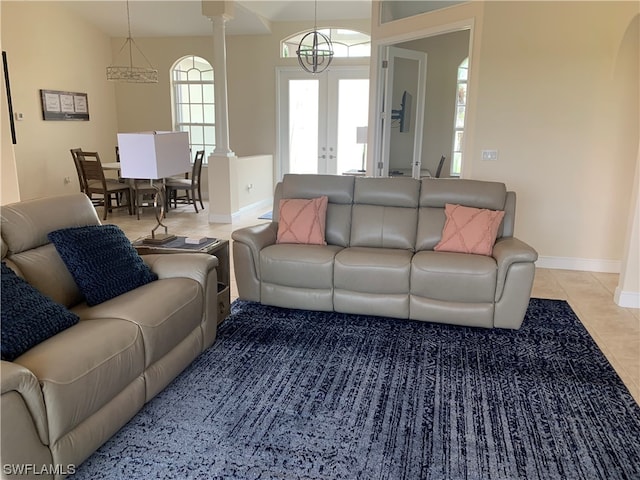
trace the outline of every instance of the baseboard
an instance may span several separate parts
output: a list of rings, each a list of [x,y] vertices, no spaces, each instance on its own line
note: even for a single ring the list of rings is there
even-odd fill
[[[272,199],[268,198],[248,205],[241,208],[237,211],[232,214],[232,217],[235,218],[240,215],[252,210],[256,210],[266,208],[270,208],[272,204]],[[260,212],[263,213],[265,212]]]
[[[640,292],[625,291],[621,291],[619,287],[617,287],[614,294],[614,300],[617,305],[621,307],[627,308],[631,308],[640,309]]]
[[[584,271],[608,273],[620,273],[621,262],[617,260],[590,259],[571,257],[548,257],[540,256],[536,262],[536,266],[540,268],[558,269]]]
[[[241,208],[237,211],[230,214],[220,214],[210,213],[208,219],[210,223],[232,223],[234,219],[243,214],[254,209],[257,210],[261,208],[270,208],[272,204],[272,199],[266,199],[261,201],[250,204]]]

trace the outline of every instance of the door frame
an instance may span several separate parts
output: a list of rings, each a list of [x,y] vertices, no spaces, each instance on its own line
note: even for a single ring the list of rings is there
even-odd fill
[[[282,108],[282,102],[288,98],[288,87],[287,80],[292,79],[310,79],[322,77],[327,78],[330,72],[338,72],[345,75],[340,78],[363,78],[363,76],[370,81],[370,70],[368,65],[362,65],[360,66],[334,66],[318,75],[309,74],[298,67],[276,67],[276,103],[275,107],[276,113],[276,143],[275,166],[276,182],[280,181],[283,176],[285,160],[284,156],[287,151],[285,146],[288,141],[288,115],[283,115]],[[330,114],[331,107],[326,108],[319,105],[319,113],[320,117],[319,122],[327,123],[326,116]],[[337,92],[331,90],[331,86],[330,82],[320,83],[320,94],[323,94],[323,88],[327,88],[325,95],[337,95]],[[323,132],[319,139],[325,139],[323,143],[327,143],[331,138],[328,132]],[[319,157],[321,152],[317,152]]]
[[[414,40],[430,37],[462,30],[470,30],[469,45],[469,76],[468,80],[466,121],[463,143],[463,151],[470,152],[468,147],[471,143],[471,133],[470,120],[475,109],[475,104],[471,101],[474,90],[474,84],[471,79],[474,78],[475,62],[473,54],[474,32],[475,21],[472,17],[453,22],[407,32],[378,40],[372,41],[371,69],[372,75],[370,81],[370,103],[368,141],[369,145],[367,159],[367,174],[374,176],[387,176],[381,173],[388,170],[388,162],[384,162],[382,139],[383,128],[382,130],[385,80],[382,65],[384,58],[383,54],[385,47]],[[463,177],[471,162],[463,160],[461,178]]]
[[[384,72],[384,92],[391,93],[384,96],[383,108],[380,125],[383,133],[380,137],[383,159],[390,159],[392,113],[393,107],[393,87],[395,80],[395,58],[403,58],[418,62],[416,85],[416,103],[414,108],[415,114],[413,152],[411,164],[413,178],[420,178],[424,125],[424,116],[426,93],[427,54],[423,52],[405,49],[389,45],[380,49],[380,53],[387,62],[387,66],[383,68]],[[382,167],[376,176],[388,176],[389,166],[389,161],[382,161]],[[386,124],[389,128],[383,128]]]

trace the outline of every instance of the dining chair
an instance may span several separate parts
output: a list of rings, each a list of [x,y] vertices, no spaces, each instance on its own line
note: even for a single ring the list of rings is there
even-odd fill
[[[139,221],[142,207],[145,202],[145,197],[151,198],[150,203],[153,207],[153,203],[157,190],[149,180],[139,179],[132,179],[131,185],[137,218]]]
[[[443,166],[444,163],[446,158],[445,155],[442,155],[438,164],[435,176],[435,178],[440,178]]]
[[[72,156],[76,170],[78,178],[81,193],[86,193],[86,188],[84,176],[82,172],[82,168],[77,154],[82,152],[81,148],[69,149]]]
[[[179,178],[171,177],[165,179],[165,185],[167,193],[167,206],[170,205],[171,200],[173,200],[174,208],[177,207],[178,199],[187,204],[193,203],[196,213],[198,213],[198,209],[196,199],[200,204],[202,209],[204,209],[201,190],[201,174],[204,155],[204,150],[200,150],[196,152],[190,179],[189,173],[185,174],[185,178]],[[179,190],[185,190],[185,196],[177,196]]]
[[[81,151],[75,153],[79,161],[85,182],[86,193],[91,199],[93,194],[103,195],[103,199],[101,203],[104,208],[103,220],[107,220],[108,211],[112,208],[111,201],[111,196],[115,195],[118,200],[121,194],[126,196],[126,205],[122,205],[128,207],[129,214],[133,214],[132,207],[132,200],[131,189],[128,183],[122,183],[115,179],[107,179],[104,174],[99,155],[97,152],[88,152]]]
[[[79,184],[81,192],[86,194],[91,200],[94,206],[98,206],[102,204],[102,200],[94,198],[93,195],[88,192],[85,178],[80,161],[78,154],[83,153],[81,148],[70,149],[78,177]],[[97,183],[97,181],[93,181],[93,183]]]

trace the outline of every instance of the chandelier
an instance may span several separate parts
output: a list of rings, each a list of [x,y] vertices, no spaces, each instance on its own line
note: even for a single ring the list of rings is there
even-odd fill
[[[129,66],[122,66],[114,65],[107,67],[107,80],[132,83],[158,83],[158,71],[151,64],[147,58],[132,38],[131,33],[129,5],[129,1],[127,0],[126,4],[127,8],[128,36],[119,51],[118,56],[128,45],[129,59]],[[133,48],[134,46],[150,66],[146,67],[133,65]]]
[[[332,42],[328,36],[322,33],[317,30],[317,0],[314,1],[314,29],[302,37],[296,52],[300,66],[307,72],[315,74],[323,72],[331,63],[334,54]]]

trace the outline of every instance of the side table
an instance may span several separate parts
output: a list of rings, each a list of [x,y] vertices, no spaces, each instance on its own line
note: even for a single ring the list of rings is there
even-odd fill
[[[205,253],[216,256],[218,260],[217,274],[218,280],[218,325],[230,314],[230,270],[229,241],[223,239],[209,238],[200,245],[186,244],[184,236],[178,236],[177,238],[162,245],[155,245],[143,244],[142,239],[139,239],[132,242],[138,253],[142,255],[147,254],[193,253]]]

